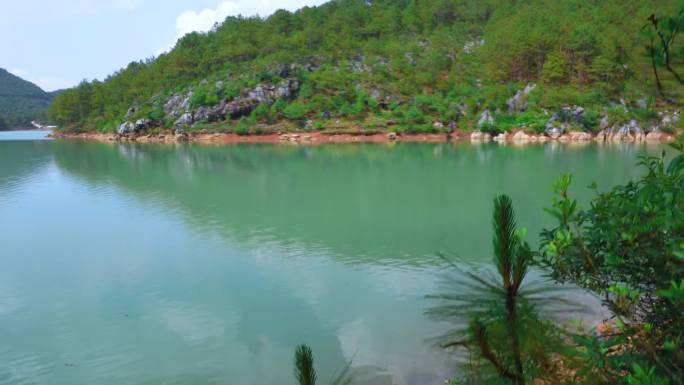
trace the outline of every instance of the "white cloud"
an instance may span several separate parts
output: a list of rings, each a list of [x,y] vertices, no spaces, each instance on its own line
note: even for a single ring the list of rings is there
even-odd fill
[[[257,16],[265,17],[270,15],[279,9],[286,9],[290,11],[294,11],[305,6],[310,6],[319,5],[327,1],[325,0],[282,0],[278,1],[270,0],[228,0],[220,2],[215,8],[210,8],[199,11],[189,10],[182,13],[176,20],[177,34],[177,39],[188,33],[196,31],[201,32],[209,31],[215,23],[221,23],[229,16]]]
[[[39,76],[35,75],[28,71],[22,68],[14,68],[9,70],[9,72],[23,79],[31,82],[37,85],[44,90],[49,92],[50,91],[67,88],[75,86],[77,82],[70,80],[52,77]]]

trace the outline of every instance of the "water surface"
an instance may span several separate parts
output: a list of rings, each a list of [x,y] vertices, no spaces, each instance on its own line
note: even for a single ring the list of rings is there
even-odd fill
[[[438,278],[446,267],[435,252],[442,251],[469,261],[488,263],[491,259],[490,210],[495,194],[510,193],[533,243],[541,227],[553,223],[541,209],[550,203],[551,183],[565,172],[575,173],[574,193],[586,200],[591,181],[605,189],[639,174],[633,166],[639,153],[658,153],[661,147],[617,146],[568,147],[550,144],[520,148],[495,145],[428,144],[291,146],[269,145],[216,146],[111,144],[39,140],[34,134],[0,136],[0,323],[0,384],[292,384],[292,353],[297,343],[312,345],[322,381],[351,359],[358,384],[440,384],[455,370],[453,359],[425,342],[446,327],[424,318],[425,295],[439,291]]]

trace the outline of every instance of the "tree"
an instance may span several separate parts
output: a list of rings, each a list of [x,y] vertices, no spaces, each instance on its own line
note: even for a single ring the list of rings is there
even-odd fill
[[[654,13],[649,18],[649,23],[643,29],[648,42],[646,47],[647,53],[651,60],[651,65],[654,75],[659,93],[666,99],[665,93],[663,88],[661,76],[658,71],[658,67],[664,67],[680,84],[684,85],[684,79],[674,67],[674,62],[684,60],[684,51],[675,49],[676,37],[684,32],[684,8],[677,15],[670,17],[658,18]]]
[[[314,358],[312,350],[308,345],[300,345],[295,349],[294,364],[294,375],[299,385],[316,385],[318,376],[314,366]],[[352,363],[349,363],[344,369],[334,376],[331,382],[331,385],[350,385],[352,381],[352,377],[348,374]]]
[[[560,83],[565,81],[567,77],[567,69],[568,65],[566,60],[562,53],[553,53],[548,55],[542,69],[542,78],[545,82],[552,83]]]
[[[429,309],[428,315],[442,321],[449,321],[466,326],[453,330],[441,338],[444,348],[466,347],[473,357],[468,362],[469,372],[464,379],[467,383],[484,383],[488,381],[518,385],[532,383],[537,379],[558,383],[561,375],[550,361],[551,352],[560,353],[565,349],[559,329],[543,319],[539,314],[541,304],[559,299],[550,294],[552,289],[536,283],[526,283],[525,278],[533,260],[533,254],[529,246],[523,239],[524,233],[517,230],[515,215],[511,199],[503,194],[494,200],[493,225],[494,229],[493,244],[496,275],[476,269],[467,272],[454,265],[460,272],[458,280],[447,294],[430,296],[440,303]],[[543,300],[539,296],[542,292],[547,296]]]

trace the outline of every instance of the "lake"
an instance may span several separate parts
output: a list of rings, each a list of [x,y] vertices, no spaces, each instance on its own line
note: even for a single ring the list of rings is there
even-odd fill
[[[494,195],[505,192],[513,198],[520,225],[528,229],[528,239],[534,243],[541,228],[554,223],[542,209],[550,205],[552,182],[565,172],[574,173],[573,192],[585,202],[591,194],[587,186],[594,181],[604,190],[640,174],[634,165],[640,153],[659,154],[663,146],[618,145],[573,147],[550,143],[525,147],[459,144],[346,144],[311,146],[261,145],[203,146],[196,145],[118,144],[41,140],[44,132],[0,133],[0,342],[0,384],[131,384],[293,384],[292,365],[294,348],[303,342],[312,346],[322,384],[351,359],[356,384],[438,385],[457,370],[453,357],[434,347],[431,339],[447,327],[422,315],[429,303],[424,297],[440,291],[440,277],[450,268],[436,253],[442,252],[466,262],[489,263],[491,259],[491,212]]]

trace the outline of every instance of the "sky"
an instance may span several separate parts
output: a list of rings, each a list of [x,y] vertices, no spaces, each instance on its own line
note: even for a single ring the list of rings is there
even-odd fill
[[[264,17],[279,9],[287,9],[293,11],[302,7],[323,4],[323,0],[87,0],[6,0],[0,13],[0,67],[36,84],[47,91],[71,87],[83,80],[103,79],[131,62],[154,56],[171,48],[178,38],[189,32],[209,30],[215,22],[221,22],[228,16],[240,15],[247,16],[258,15]]]

